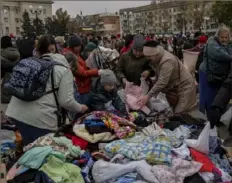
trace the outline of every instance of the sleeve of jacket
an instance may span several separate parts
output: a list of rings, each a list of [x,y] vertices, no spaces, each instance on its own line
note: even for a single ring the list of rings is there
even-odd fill
[[[77,112],[77,113],[81,112],[82,107],[74,98],[73,78],[73,76],[70,70],[67,69],[62,76],[59,86],[58,94],[58,98],[60,106],[61,106],[66,109],[73,112]]]
[[[213,104],[212,105],[213,108],[218,108],[222,111],[225,110],[225,109],[229,103],[229,102],[232,98],[232,78],[229,78],[229,79],[225,81],[225,82],[219,91],[217,95],[214,100]]]
[[[123,115],[127,115],[126,105],[125,104],[121,99],[117,93],[116,91],[115,93],[115,99],[113,101],[113,106],[114,106],[116,110],[120,111]]]
[[[169,81],[173,71],[174,67],[175,66],[171,63],[169,62],[165,62],[167,63],[162,64],[160,68],[159,77],[158,75],[157,81],[152,88],[148,94],[148,96],[152,97],[156,97],[160,92],[164,92],[163,91],[167,85]]]
[[[123,78],[126,78],[123,72],[124,72],[124,64],[125,62],[124,55],[122,55],[121,58],[120,58],[116,68],[116,75],[119,80],[122,81]]]
[[[232,56],[226,51],[214,40],[215,41],[210,42],[206,48],[204,49],[208,49],[205,51],[208,51],[208,55],[210,55],[210,57],[216,61],[225,62],[231,62],[232,60]]]
[[[88,107],[89,107],[91,111],[104,111],[105,109],[105,105],[102,101],[101,96],[100,98],[99,94],[91,93],[88,100]]]
[[[78,63],[78,69],[76,74],[77,76],[86,77],[98,77],[98,69],[88,69],[90,70],[85,69],[82,65]]]

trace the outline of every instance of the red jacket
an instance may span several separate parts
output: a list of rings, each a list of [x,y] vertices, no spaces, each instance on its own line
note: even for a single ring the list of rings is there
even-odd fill
[[[77,61],[78,65],[77,66],[77,72],[75,76],[74,75],[78,89],[78,92],[81,94],[89,93],[91,88],[92,77],[98,77],[98,69],[89,69],[86,64],[84,60],[78,55],[74,53],[77,57],[78,58]],[[73,53],[72,49],[71,48],[67,48],[65,49],[64,49],[63,53],[71,52]]]

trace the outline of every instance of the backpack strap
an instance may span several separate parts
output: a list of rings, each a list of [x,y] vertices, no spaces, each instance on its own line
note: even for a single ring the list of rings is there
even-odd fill
[[[54,68],[55,65],[61,66],[67,68],[67,67],[62,64],[61,64],[57,62],[54,65],[51,71],[51,82],[52,90],[45,93],[45,95],[48,94],[53,93],[57,108],[56,114],[57,116],[58,128],[65,124],[66,119],[67,115],[67,113],[64,108],[61,107],[59,103],[57,93],[56,93],[59,89],[59,87],[56,88],[55,85]],[[51,57],[44,56],[40,58],[48,61],[56,62],[55,61],[53,61]]]

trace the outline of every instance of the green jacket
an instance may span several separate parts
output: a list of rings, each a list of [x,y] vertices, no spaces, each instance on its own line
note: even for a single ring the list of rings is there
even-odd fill
[[[230,64],[232,61],[232,44],[230,43],[226,46],[220,44],[216,37],[213,37],[209,39],[207,44],[204,50],[203,57],[203,62],[200,67],[200,71],[206,72],[208,71],[216,75],[222,76],[224,75],[228,75],[230,71]],[[207,67],[207,63],[208,61],[208,65]]]
[[[149,66],[149,63],[145,56],[139,57],[141,58],[137,58],[133,55],[132,51],[130,51],[122,55],[118,63],[116,70],[116,75],[119,80],[122,81],[123,78],[125,78],[130,82],[132,82],[137,85],[140,85],[140,81],[141,75],[144,71],[148,70],[152,72],[152,70]]]

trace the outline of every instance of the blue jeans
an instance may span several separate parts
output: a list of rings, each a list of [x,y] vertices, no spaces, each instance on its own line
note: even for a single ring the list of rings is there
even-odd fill
[[[217,94],[220,89],[220,86],[214,86],[210,84],[209,83],[207,78],[207,74],[203,72],[200,71],[199,74],[199,85],[200,103],[200,111],[205,114],[205,113],[208,114],[215,98]]]
[[[18,129],[21,134],[23,142],[25,146],[31,143],[37,139],[42,136],[44,136],[48,134],[53,132],[54,131],[39,128],[35,127],[32,126],[19,121],[12,118],[8,119],[14,124],[15,124],[17,129]]]

